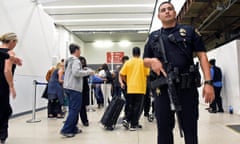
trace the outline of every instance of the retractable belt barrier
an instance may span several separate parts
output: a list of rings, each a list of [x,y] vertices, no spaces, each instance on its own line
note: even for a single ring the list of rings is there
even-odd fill
[[[33,101],[32,108],[32,119],[25,121],[28,123],[34,123],[42,121],[37,119],[36,118],[36,95],[37,85],[47,85],[47,83],[39,82],[37,80],[33,80],[34,90],[34,95],[33,99],[32,103]]]

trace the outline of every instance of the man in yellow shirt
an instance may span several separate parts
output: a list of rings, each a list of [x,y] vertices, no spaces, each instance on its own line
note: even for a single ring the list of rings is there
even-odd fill
[[[127,113],[126,120],[123,121],[123,126],[127,128],[128,130],[129,126],[129,122],[130,124],[130,130],[135,132],[136,128],[141,128],[141,126],[138,122],[140,113],[142,108],[141,107],[143,103],[144,98],[144,94],[146,93],[146,81],[147,76],[149,73],[149,69],[144,66],[143,59],[140,58],[140,48],[138,47],[134,47],[132,51],[133,56],[130,60],[125,63],[120,71],[120,77],[119,81],[121,85],[121,89],[125,87],[125,84],[122,82],[125,81],[127,85],[127,95],[129,103],[129,110]]]

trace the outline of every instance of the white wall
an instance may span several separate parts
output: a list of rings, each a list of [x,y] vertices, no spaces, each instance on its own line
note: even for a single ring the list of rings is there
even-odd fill
[[[57,61],[61,58],[65,58],[67,52],[66,48],[67,46],[67,42],[70,43],[73,41],[77,41],[77,43],[81,43],[81,40],[70,34],[65,30],[61,28],[56,29],[52,19],[41,9],[34,3],[30,0],[0,0],[0,19],[1,17],[0,26],[0,35],[1,35],[7,32],[14,32],[18,35],[19,41],[15,49],[16,54],[23,59],[23,67],[17,67],[16,72],[14,78],[15,87],[17,92],[17,97],[15,100],[11,100],[11,104],[13,108],[13,113],[15,114],[24,112],[32,109],[32,100],[34,93],[33,80],[37,80],[41,82],[45,82],[45,75],[47,71],[53,63],[53,56]],[[37,108],[46,107],[46,101],[40,98],[42,92],[45,86],[37,86]]]
[[[223,77],[223,87],[221,95],[222,96],[223,104],[225,111],[228,111],[230,105],[233,106],[235,112],[238,113],[240,110],[240,70],[239,66],[240,56],[240,40],[235,40],[218,48],[207,53],[209,59],[214,58],[216,59],[216,65],[220,67],[222,69]]]
[[[116,42],[110,47],[98,47],[93,45],[95,44],[91,43],[85,43],[84,48],[84,53],[82,55],[86,57],[87,59],[88,64],[101,64],[106,63],[106,53],[109,52],[124,52],[124,55],[126,55],[130,57],[132,57],[132,48],[136,46],[141,48],[141,54],[143,54],[145,42],[134,42],[130,45],[126,47],[120,47]]]
[[[56,29],[56,33],[57,33],[55,37],[55,42],[54,40],[55,44],[54,46],[55,48],[55,56],[53,57],[57,57],[58,61],[59,60],[63,58],[66,58],[70,56],[69,50],[68,45],[69,47],[69,44],[73,43],[78,44],[81,48],[81,52],[84,53],[84,48],[83,50],[84,45],[83,41],[82,41],[77,37],[68,31],[63,27],[61,26],[57,26]]]

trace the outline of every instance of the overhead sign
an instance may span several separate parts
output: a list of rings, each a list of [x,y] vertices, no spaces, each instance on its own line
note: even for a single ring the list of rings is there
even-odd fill
[[[123,62],[121,62],[123,55],[124,57],[124,52],[108,52],[106,53],[107,63],[113,63],[118,64]]]

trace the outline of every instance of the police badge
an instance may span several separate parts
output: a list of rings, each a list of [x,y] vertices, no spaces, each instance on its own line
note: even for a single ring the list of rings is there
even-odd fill
[[[186,30],[182,28],[180,28],[179,31],[180,35],[184,37],[186,36]]]

